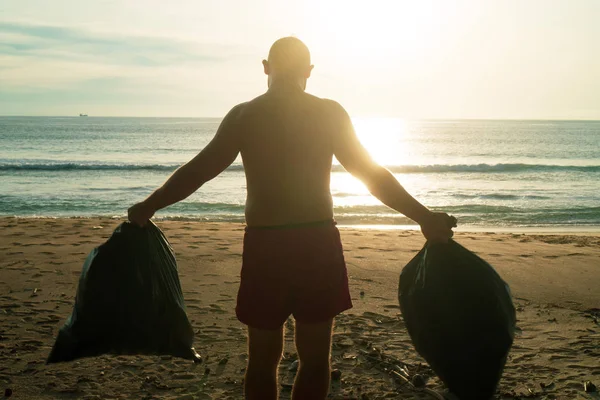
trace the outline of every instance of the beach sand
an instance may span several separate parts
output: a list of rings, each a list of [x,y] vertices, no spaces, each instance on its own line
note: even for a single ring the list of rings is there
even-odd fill
[[[163,356],[105,356],[46,366],[45,361],[58,331],[71,311],[83,261],[91,250],[105,241],[121,221],[116,219],[30,219],[0,218],[0,394],[8,388],[15,399],[241,399],[243,373],[247,356],[245,327],[235,318],[234,310],[241,262],[243,224],[175,221],[158,221],[176,252],[187,311],[195,332],[195,347],[206,360],[197,366],[190,361]],[[511,286],[518,317],[518,330],[500,386],[498,398],[578,399],[597,398],[598,394],[584,393],[583,382],[590,380],[600,387],[600,237],[592,235],[560,234],[549,235],[457,232],[456,240],[491,263]],[[333,343],[333,367],[341,371],[341,381],[332,385],[332,399],[377,399],[381,398],[430,399],[434,397],[392,379],[384,369],[388,361],[406,362],[410,374],[420,372],[427,376],[432,373],[414,350],[399,314],[397,287],[400,270],[422,247],[424,240],[418,231],[341,228],[354,307],[337,318]],[[286,327],[286,349],[280,372],[281,399],[289,399],[293,373],[287,369],[295,358],[293,346],[293,323]],[[441,391],[441,383],[434,376],[427,381],[427,387]]]

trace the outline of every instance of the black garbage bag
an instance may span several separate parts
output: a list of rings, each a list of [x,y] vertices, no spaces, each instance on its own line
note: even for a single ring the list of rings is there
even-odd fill
[[[399,285],[399,299],[401,311],[409,334],[417,352],[423,357],[452,393],[462,400],[485,400],[493,396],[502,373],[514,336],[516,316],[509,288],[491,265],[453,240],[446,243],[426,243],[422,250],[407,264],[401,273]]]
[[[178,277],[176,260],[171,246],[159,228],[151,222],[143,228],[128,222],[120,224],[109,239],[90,253],[84,263],[78,286],[74,308],[71,314],[60,331],[46,363],[52,363],[105,354],[137,354],[170,355],[200,362],[201,358],[193,348],[193,330],[187,317],[180,282]]]

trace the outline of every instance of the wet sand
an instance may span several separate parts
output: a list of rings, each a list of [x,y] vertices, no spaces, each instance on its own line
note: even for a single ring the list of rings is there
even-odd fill
[[[58,331],[71,311],[83,260],[92,249],[106,240],[121,221],[113,219],[29,219],[0,218],[0,394],[10,388],[15,399],[241,399],[243,373],[247,356],[245,328],[236,319],[234,311],[241,261],[243,224],[175,221],[157,221],[172,244],[177,256],[188,315],[196,332],[195,347],[204,356],[205,362],[196,366],[190,361],[164,356],[103,356],[64,364],[44,365]],[[457,232],[456,240],[491,263],[510,285],[517,309],[518,331],[496,398],[580,399],[597,398],[583,391],[583,382],[590,380],[600,387],[600,236],[592,234],[557,234],[467,233]],[[391,377],[385,369],[392,363],[404,363],[411,374],[418,372],[428,376],[427,387],[438,391],[444,389],[413,348],[399,313],[397,294],[398,277],[402,268],[418,251],[425,242],[419,232],[402,230],[368,230],[343,227],[341,231],[347,259],[354,308],[337,318],[333,343],[333,367],[341,370],[341,380],[332,384],[331,399],[376,399],[380,398],[429,399],[433,397]],[[287,323],[285,356],[280,371],[281,399],[289,399],[294,373],[288,369],[296,357],[293,346],[293,323]]]

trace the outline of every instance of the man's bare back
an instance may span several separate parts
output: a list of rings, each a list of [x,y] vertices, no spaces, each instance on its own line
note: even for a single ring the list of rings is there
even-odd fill
[[[247,182],[246,221],[249,226],[267,226],[300,224],[309,222],[333,219],[332,199],[330,192],[330,180],[332,160],[334,152],[333,144],[334,138],[333,131],[337,129],[331,102],[310,95],[296,87],[271,87],[267,93],[247,103],[240,105],[238,109],[238,126],[240,130],[237,134]]]

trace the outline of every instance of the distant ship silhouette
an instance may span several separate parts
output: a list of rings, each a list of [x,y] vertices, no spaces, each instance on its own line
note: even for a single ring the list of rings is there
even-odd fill
[[[85,114],[81,114],[80,112],[79,116],[82,117],[86,117],[89,115]]]

